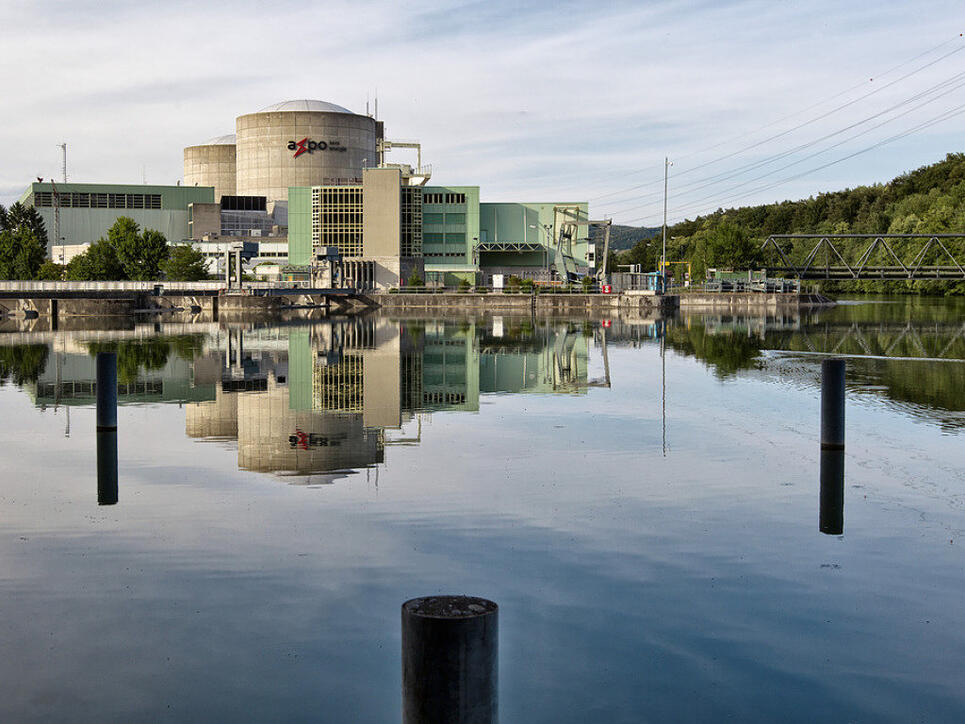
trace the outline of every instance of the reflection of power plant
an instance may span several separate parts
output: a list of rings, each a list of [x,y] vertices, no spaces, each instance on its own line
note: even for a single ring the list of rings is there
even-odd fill
[[[393,444],[384,431],[397,430],[420,413],[439,411],[478,411],[480,392],[569,392],[585,389],[587,382],[588,339],[575,327],[532,329],[530,323],[482,328],[472,321],[401,322],[365,317],[342,324],[286,329],[286,350],[254,335],[229,332],[225,341],[225,365],[215,399],[186,406],[186,430],[191,437],[238,440],[238,464],[242,469],[297,475],[332,474],[383,462],[385,446]]]
[[[256,329],[217,329],[199,335],[91,342],[71,340],[70,345],[54,343],[50,360],[35,382],[37,405],[92,404],[96,393],[94,354],[107,348],[118,351],[118,402],[176,402],[185,406],[185,432],[194,439],[237,442],[238,466],[246,470],[312,477],[309,482],[327,481],[354,469],[382,464],[386,446],[419,441],[387,433],[424,414],[445,411],[478,412],[480,393],[574,393],[598,384],[587,379],[588,351],[592,334],[580,323],[535,323],[529,319],[394,321],[377,317],[364,317],[338,323]]]

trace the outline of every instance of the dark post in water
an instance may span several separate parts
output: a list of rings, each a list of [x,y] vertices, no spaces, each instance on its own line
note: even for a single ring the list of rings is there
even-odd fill
[[[844,450],[845,444],[845,361],[841,359],[825,359],[822,364],[821,446],[823,450]]]
[[[822,363],[821,449],[819,530],[830,535],[839,535],[843,533],[845,423],[845,361],[841,359],[826,359]]]
[[[118,502],[117,424],[117,353],[98,353],[96,360],[96,416],[98,505],[112,505]]]
[[[494,724],[497,719],[498,628],[498,605],[486,599],[468,596],[430,596],[409,600],[402,605],[403,723],[444,722],[455,724]]]
[[[820,495],[819,526],[820,532],[830,535],[843,535],[844,475],[844,450],[830,450],[822,449],[820,467]]]

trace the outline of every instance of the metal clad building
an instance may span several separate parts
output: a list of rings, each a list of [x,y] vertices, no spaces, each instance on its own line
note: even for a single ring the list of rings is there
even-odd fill
[[[83,246],[106,236],[109,229],[120,216],[132,217],[143,229],[159,230],[170,241],[190,238],[189,207],[192,203],[213,202],[214,191],[211,187],[94,184],[35,182],[27,188],[20,200],[24,204],[34,206],[40,214],[47,230],[49,242],[48,251],[54,261],[69,261],[74,252],[83,250]],[[59,226],[60,244],[57,239],[54,200],[59,202]]]

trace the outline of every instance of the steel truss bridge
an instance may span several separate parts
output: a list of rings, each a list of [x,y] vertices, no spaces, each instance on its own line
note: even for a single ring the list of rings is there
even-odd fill
[[[765,240],[761,248],[766,259],[775,260],[775,265],[765,263],[764,268],[768,275],[792,275],[801,279],[825,279],[848,280],[866,279],[887,280],[965,280],[965,234],[936,234],[930,235],[908,234],[855,234],[823,235],[808,234],[804,235],[772,235]],[[804,249],[808,250],[802,262],[793,261]],[[863,247],[863,252],[855,259],[854,252]],[[902,261],[913,256],[910,262]]]

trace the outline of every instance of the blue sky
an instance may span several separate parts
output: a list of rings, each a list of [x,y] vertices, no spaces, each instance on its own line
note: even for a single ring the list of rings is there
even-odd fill
[[[881,181],[961,150],[965,115],[955,115],[849,159],[818,168],[965,107],[965,38],[960,2],[716,2],[532,2],[295,2],[261,3],[28,2],[0,0],[0,62],[4,91],[0,129],[0,203],[11,203],[34,177],[60,174],[59,142],[68,142],[68,174],[75,181],[175,183],[182,174],[182,148],[234,130],[234,117],[287,98],[318,98],[361,112],[377,91],[389,138],[418,139],[439,183],[481,185],[483,200],[590,200],[592,216],[610,215],[619,223],[658,224],[661,218],[663,157],[672,157],[669,211],[671,221],[726,206],[804,197],[816,192]]]

